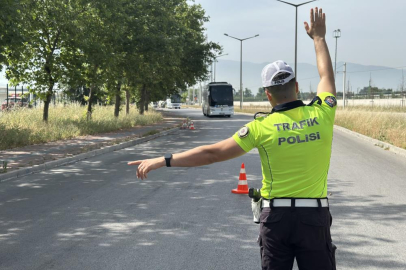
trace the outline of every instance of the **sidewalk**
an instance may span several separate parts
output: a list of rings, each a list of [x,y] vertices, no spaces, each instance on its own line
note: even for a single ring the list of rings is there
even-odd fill
[[[177,118],[167,112],[161,112],[164,118],[163,122],[148,126],[140,126],[129,129],[102,134],[92,135],[80,137],[74,139],[57,141],[44,144],[40,144],[0,151],[0,162],[2,167],[2,161],[7,161],[7,173],[0,173],[0,181],[10,178],[18,177],[17,171],[25,171],[21,175],[44,169],[29,170],[28,168],[40,167],[38,165],[49,163],[51,161],[56,161],[70,158],[70,162],[81,159],[86,158],[83,154],[93,152],[97,149],[103,149],[105,150],[87,156],[92,156],[120,149],[119,147],[112,149],[105,149],[109,146],[116,145],[125,142],[133,142],[132,145],[135,145],[143,137],[142,142],[158,137],[161,133],[177,127],[181,124],[181,118]],[[58,162],[59,165],[64,162]],[[58,165],[55,162],[54,166]],[[81,157],[74,159],[79,156]]]

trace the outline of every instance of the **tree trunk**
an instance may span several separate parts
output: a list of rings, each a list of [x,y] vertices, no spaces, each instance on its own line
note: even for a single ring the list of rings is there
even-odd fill
[[[129,113],[130,107],[130,93],[128,88],[125,90],[126,94],[126,115],[130,114]]]
[[[48,90],[47,94],[46,95],[46,99],[44,101],[43,119],[43,121],[47,123],[48,121],[49,110],[49,106],[51,102],[52,96],[52,90]],[[52,89],[51,86],[50,88]]]
[[[53,42],[53,45],[50,52],[47,56],[45,60],[44,70],[48,76],[48,80],[49,84],[48,85],[48,89],[44,103],[43,120],[44,122],[48,123],[48,120],[49,106],[51,102],[53,93],[53,87],[55,83],[54,79],[52,76],[52,65],[51,65],[53,58],[53,54],[56,48],[57,43],[59,42],[60,30],[58,30],[58,31],[55,38]]]
[[[115,107],[114,114],[115,117],[119,117],[120,106],[121,100],[120,94],[121,88],[121,83],[118,83],[116,93]]]
[[[141,90],[141,94],[138,108],[140,116],[141,115],[145,114],[144,113],[145,106],[145,102],[146,86],[144,83]]]
[[[145,111],[149,112],[148,111],[149,98],[149,94],[147,90],[145,90],[145,104],[144,102],[145,106]]]
[[[91,85],[89,92],[88,102],[87,111],[87,121],[91,120],[92,116],[92,97],[93,87],[95,86]]]

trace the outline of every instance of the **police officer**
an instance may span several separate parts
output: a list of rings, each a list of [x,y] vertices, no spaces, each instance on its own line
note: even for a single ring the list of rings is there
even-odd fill
[[[260,218],[260,234],[258,240],[260,246],[262,269],[273,270],[285,270],[292,269],[295,257],[300,269],[319,270],[335,270],[334,248],[330,233],[331,218],[327,196],[327,176],[329,168],[336,105],[334,77],[331,60],[325,39],[326,29],[324,12],[316,7],[310,14],[310,25],[305,21],[305,30],[314,42],[320,79],[316,98],[308,105],[297,99],[298,88],[293,70],[284,61],[277,61],[265,66],[262,72],[262,81],[267,97],[274,109],[265,117],[259,117],[242,128],[232,137],[216,144],[203,146],[178,154],[169,154],[159,158],[130,162],[129,165],[139,165],[137,169],[137,177],[144,179],[149,171],[165,166],[187,167],[200,166],[223,161],[243,155],[256,147],[260,154],[263,176],[261,194],[262,198],[262,210]]]

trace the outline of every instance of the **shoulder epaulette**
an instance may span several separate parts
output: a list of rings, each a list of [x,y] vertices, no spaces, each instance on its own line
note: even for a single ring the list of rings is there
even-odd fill
[[[315,96],[313,99],[307,106],[312,106],[316,101],[318,105],[322,105],[322,101],[319,96]]]
[[[271,114],[271,112],[258,112],[254,114],[254,119],[256,120],[260,120],[260,118],[264,118]]]

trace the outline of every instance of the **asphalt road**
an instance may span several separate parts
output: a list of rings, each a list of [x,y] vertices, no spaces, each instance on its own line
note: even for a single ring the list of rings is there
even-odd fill
[[[195,118],[195,131],[183,130],[147,143],[19,179],[0,184],[0,269],[136,269],[144,270],[167,269],[260,269],[259,250],[256,241],[258,226],[253,221],[248,196],[231,194],[230,190],[236,188],[241,164],[245,162],[249,185],[260,188],[262,176],[257,152],[253,151],[239,158],[221,163],[195,168],[164,168],[150,173],[148,179],[142,181],[135,178],[135,167],[126,166],[127,161],[162,155],[167,152],[177,152],[226,139],[253,117],[239,114],[231,118],[204,118],[199,111],[183,109],[170,112]],[[334,135],[333,152],[329,177],[329,188],[332,213],[334,217],[332,231],[334,241],[339,249],[337,253],[338,269],[406,269],[406,181],[406,159],[338,131]]]

